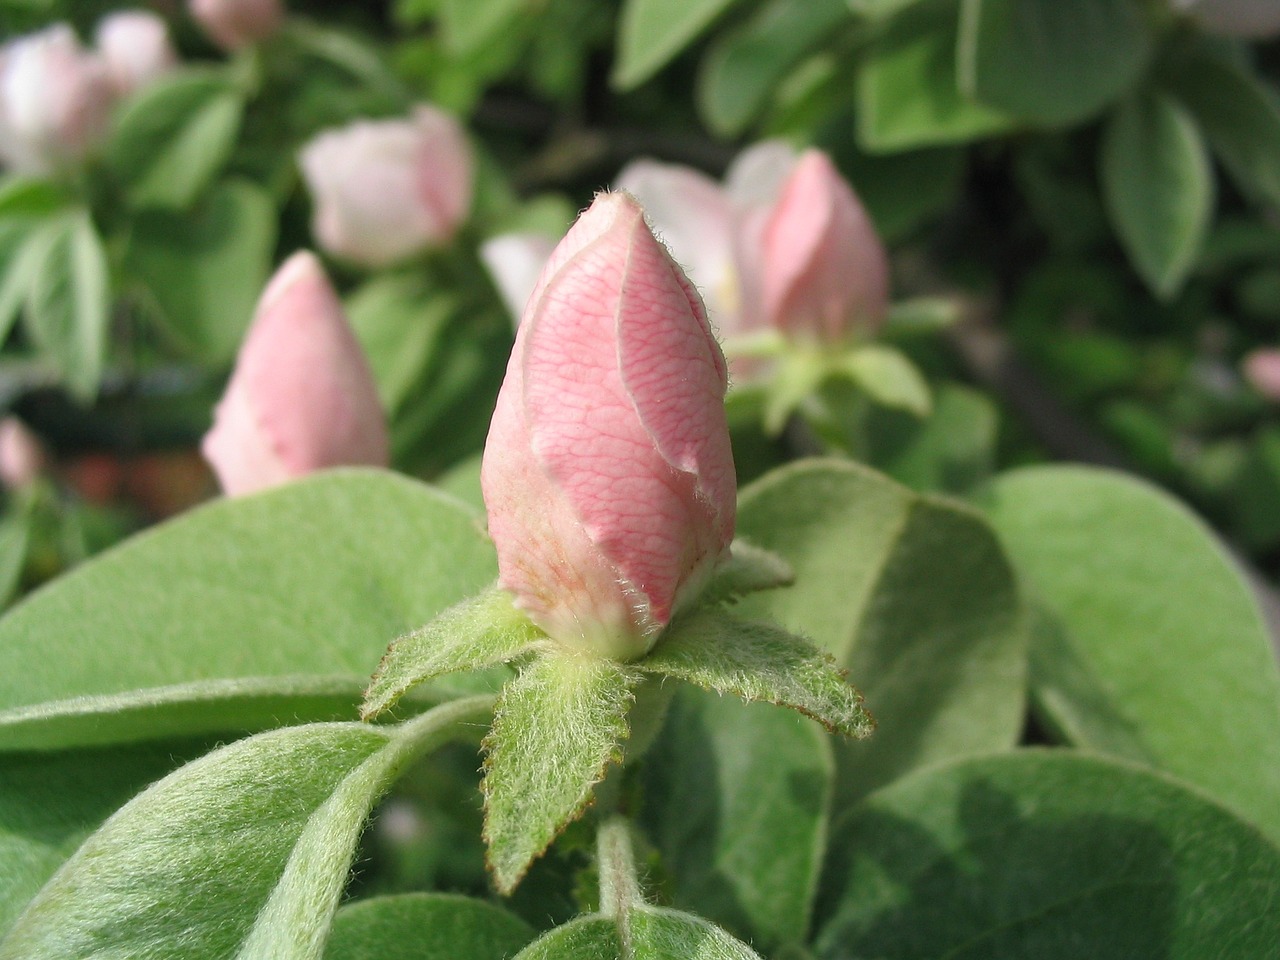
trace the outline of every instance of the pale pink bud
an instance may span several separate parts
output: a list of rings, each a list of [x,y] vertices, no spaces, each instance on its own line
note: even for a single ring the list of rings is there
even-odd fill
[[[493,237],[480,245],[480,256],[513,320],[518,323],[527,302],[545,265],[555,246],[555,240],[542,233],[510,233]]]
[[[385,466],[389,460],[387,430],[372,374],[334,290],[315,255],[299,251],[281,266],[263,293],[225,393],[216,410],[214,426],[203,440],[202,449],[227,494],[235,496],[270,487],[324,468],[345,465]]]
[[[1266,38],[1280,33],[1280,0],[1174,0],[1175,7],[1188,11],[1210,31],[1218,34],[1251,38]]]
[[[615,188],[630,193],[641,203],[655,233],[663,242],[702,295],[710,321],[720,333],[737,332],[741,302],[738,273],[733,258],[734,211],[728,195],[718,183],[703,173],[690,167],[642,159],[630,163],[615,180]]]
[[[98,23],[95,35],[95,44],[109,71],[114,90],[119,95],[125,95],[142,88],[174,68],[179,60],[170,40],[167,25],[158,15],[146,10],[128,10],[111,14]]]
[[[272,36],[279,28],[284,18],[284,7],[281,0],[190,0],[188,7],[191,16],[214,42],[224,50],[236,50],[253,45]]]
[[[330,253],[367,266],[379,267],[449,241],[470,210],[473,171],[470,150],[462,128],[454,117],[433,107],[419,106],[408,120],[359,121],[318,135],[301,150],[300,164],[314,201],[313,231],[320,244]]]
[[[1257,349],[1246,355],[1242,362],[1242,370],[1246,380],[1262,395],[1273,402],[1280,401],[1280,349]]]
[[[648,652],[675,610],[698,594],[715,565],[728,554],[735,519],[735,477],[723,404],[727,369],[696,292],[646,225],[642,208],[626,193],[600,194],[555,249],[525,309],[491,425],[482,466],[482,485],[503,586],[515,595],[517,604],[556,642],[597,655],[629,660]]]
[[[746,238],[757,259],[749,275],[758,279],[758,302],[770,324],[794,338],[838,344],[853,334],[874,332],[883,322],[888,306],[888,257],[865,210],[825,153],[811,149],[803,153],[781,189],[777,202],[762,223],[758,238]]]
[[[67,24],[58,24],[13,42],[0,51],[0,156],[17,172],[42,174],[79,162],[105,137],[113,93],[105,64],[97,55],[85,49]]]
[[[34,483],[44,471],[47,461],[43,445],[37,436],[17,417],[9,416],[0,420],[0,483],[10,489],[20,489]]]

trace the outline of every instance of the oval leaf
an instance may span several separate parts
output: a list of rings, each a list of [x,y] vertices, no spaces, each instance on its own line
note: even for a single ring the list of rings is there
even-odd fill
[[[672,876],[674,899],[722,925],[750,935],[764,947],[803,942],[806,936],[823,856],[834,769],[831,738],[815,723],[768,704],[749,704],[686,687],[676,696],[661,735],[646,755],[644,820]]]
[[[1101,179],[1110,217],[1134,267],[1156,294],[1166,299],[1178,292],[1196,260],[1211,218],[1214,196],[1214,179],[1207,149],[1192,118],[1178,103],[1165,95],[1149,93],[1130,98],[1107,123],[1101,147]]]
[[[869,741],[836,745],[842,768],[838,796],[845,801],[922,764],[1012,746],[1021,732],[1025,703],[1026,641],[1021,608],[1012,572],[994,532],[980,516],[956,502],[915,494],[874,472],[847,462],[812,460],[776,470],[742,491],[739,519],[740,535],[788,560],[796,574],[795,586],[744,597],[738,606],[745,615],[771,619],[814,640],[852,672],[879,727]]]
[[[344,906],[336,914],[324,956],[326,960],[503,960],[512,956],[532,939],[534,931],[520,919],[493,904],[467,897],[442,894],[410,893],[372,898]]]
[[[737,0],[627,0],[620,16],[617,61],[612,78],[613,85],[622,91],[632,89],[648,79],[691,42]]]
[[[959,85],[970,97],[1033,123],[1052,126],[1081,122],[1121,96],[1141,76],[1153,48],[1143,13],[1132,0],[992,0],[963,0],[958,50]]]
[[[1032,692],[1039,713],[1072,743],[1157,765],[1197,785],[1257,823],[1273,837],[1280,837],[1280,673],[1254,598],[1239,572],[1206,526],[1164,492],[1122,474],[1080,467],[1041,467],[1017,471],[999,479],[988,494],[989,510],[1039,609],[1032,651]]]
[[[857,76],[857,119],[859,144],[869,152],[892,152],[917,147],[964,143],[1005,131],[1012,125],[1009,117],[960,93],[956,79],[956,53],[959,0],[922,0],[895,15],[884,25],[862,62]]]
[[[242,97],[225,78],[212,71],[191,70],[174,74],[151,83],[125,104],[116,124],[108,150],[109,161],[128,186],[130,199],[139,207],[168,207],[182,209],[190,206],[224,164],[237,138],[244,105]]]
[[[1254,829],[1174,781],[1114,761],[1061,751],[1023,751],[924,771],[870,796],[838,832],[833,859],[830,918],[819,930],[816,953],[819,958],[874,957],[892,960],[1027,958],[1053,960],[1205,957],[1244,960],[1270,955],[1280,940],[1280,918],[1273,907],[1280,895],[1280,855]]]
[[[40,353],[58,369],[71,392],[84,402],[91,399],[97,391],[105,362],[109,316],[108,266],[102,242],[86,211],[57,220],[40,234],[41,254],[34,265],[27,296],[25,319],[27,329]]]
[[[341,469],[258,495],[209,504],[144,533],[48,585],[14,608],[0,623],[0,747],[43,747],[164,736],[180,731],[249,729],[291,720],[355,716],[361,690],[389,642],[487,585],[497,575],[493,553],[470,510],[423,484],[387,472]]]
[[[93,958],[129,956],[181,960],[320,960],[331,918],[346,882],[357,841],[372,805],[401,767],[416,755],[472,726],[491,701],[480,698],[447,704],[397,729],[355,723],[307,725],[261,734],[223,748],[177,770],[128,803],[93,834],[32,901],[0,945],[0,960],[71,956]]]

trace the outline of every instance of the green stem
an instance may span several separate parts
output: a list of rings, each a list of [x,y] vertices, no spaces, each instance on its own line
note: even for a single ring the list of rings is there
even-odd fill
[[[396,727],[397,750],[396,759],[389,774],[388,782],[393,779],[405,765],[428,751],[456,739],[461,739],[478,724],[484,724],[492,712],[496,699],[495,695],[483,694],[445,702]]]
[[[643,902],[643,897],[636,874],[629,825],[622,816],[613,816],[600,826],[597,837],[599,885],[600,889],[600,913],[618,923],[623,939],[627,939],[627,917],[632,907]]]

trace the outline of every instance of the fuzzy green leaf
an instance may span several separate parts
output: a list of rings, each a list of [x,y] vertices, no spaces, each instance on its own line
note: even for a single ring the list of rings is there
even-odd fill
[[[336,914],[324,956],[325,960],[503,960],[513,955],[533,937],[533,929],[506,910],[484,901],[462,896],[431,893],[409,893],[361,900],[342,907]]]
[[[1115,761],[1064,750],[1035,750],[977,759],[921,771],[870,796],[835,833],[824,920],[819,922],[815,954],[821,960],[868,956],[890,960],[1033,958],[1037,960],[1152,960],[1211,957],[1221,960],[1247,960],[1274,955],[1280,936],[1280,853],[1249,826],[1176,781]]]
[[[495,586],[444,611],[426,625],[392,642],[365,693],[360,715],[367,720],[390,708],[411,687],[446,673],[487,668],[515,659],[546,640],[546,635],[515,607],[508,592]]]
[[[542,854],[567,823],[579,816],[590,801],[593,786],[603,778],[607,765],[620,759],[622,742],[628,737],[627,711],[634,699],[633,689],[639,678],[634,668],[610,660],[590,658],[549,650],[531,660],[501,692],[490,734],[486,737],[485,816],[484,836],[488,844],[488,858],[498,889],[506,894],[515,888],[533,860]]]
[[[180,757],[193,758],[203,752],[204,745],[185,742],[62,752],[6,754],[0,757],[0,941],[21,912],[57,869],[105,819],[142,789],[180,765]]]
[[[797,573],[794,587],[745,596],[736,613],[773,621],[812,639],[855,676],[879,725],[877,735],[861,743],[835,743],[840,769],[837,802],[845,802],[913,768],[970,753],[1008,748],[1018,740],[1024,720],[1027,659],[1025,622],[1012,570],[992,527],[975,510],[944,498],[917,495],[871,470],[846,462],[812,459],[782,467],[742,490],[738,526],[742,536],[785,557]]]
[[[698,914],[745,935],[765,950],[806,939],[825,851],[834,773],[833,740],[816,722],[764,703],[751,704],[682,685],[670,708],[661,734],[645,758],[642,822],[663,856],[673,899]]]
[[[651,653],[635,664],[642,671],[675,677],[721,694],[731,693],[749,701],[761,701],[792,708],[819,721],[831,731],[860,739],[870,735],[875,723],[863,708],[861,695],[846,682],[844,674],[830,656],[805,639],[770,623],[745,621],[718,609],[702,609],[675,620]]]
[[[263,494],[211,503],[160,525],[83,565],[28,597],[0,620],[0,748],[53,747],[163,737],[176,733],[253,729],[295,720],[354,717],[361,689],[388,642],[491,583],[496,575],[492,548],[479,529],[474,512],[423,484],[380,470],[333,470]]]
[[[1280,839],[1280,674],[1264,623],[1247,583],[1210,530],[1183,506],[1158,489],[1119,473],[1078,467],[1052,466],[1020,470],[998,478],[984,499],[1039,611],[1032,643],[1032,693],[1039,716],[1070,743],[1158,766],[1189,781],[1252,820],[1273,838]]]
[[[516,956],[513,960],[621,960],[624,956],[636,960],[760,960],[758,954],[713,924],[687,913],[649,906],[639,906],[630,911],[626,920],[628,928],[625,940],[615,920],[593,915],[579,918],[548,932]]]
[[[414,757],[470,728],[492,701],[487,697],[449,703],[397,729],[352,723],[307,725],[261,734],[223,748],[179,769],[127,804],[94,833],[30,903],[0,946],[0,960],[28,960],[32,957],[147,957],[151,960],[211,960],[233,956],[243,960],[319,960],[333,912],[345,887],[355,846],[373,803],[403,766]]]

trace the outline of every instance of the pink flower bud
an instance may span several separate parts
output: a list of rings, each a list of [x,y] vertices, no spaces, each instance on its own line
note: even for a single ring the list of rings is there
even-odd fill
[[[755,224],[744,227],[744,276],[757,278],[756,288],[747,295],[762,310],[769,324],[795,338],[835,344],[858,332],[872,333],[882,324],[888,308],[888,257],[865,210],[826,154],[813,149],[803,153],[783,185],[775,206]]]
[[[117,95],[126,95],[147,85],[175,67],[178,61],[177,55],[170,41],[167,26],[162,18],[147,10],[128,10],[111,14],[98,23],[95,35],[96,46],[110,73],[113,89]]]
[[[1273,402],[1280,401],[1280,349],[1257,349],[1246,355],[1242,362],[1242,371],[1246,380],[1263,396]]]
[[[270,487],[323,468],[345,465],[385,466],[389,460],[387,430],[373,377],[340,303],[316,256],[300,251],[283,264],[264,291],[224,395],[217,408],[213,427],[205,437],[201,448],[227,494],[235,496]]]
[[[9,416],[0,420],[0,483],[10,489],[20,489],[28,486],[37,480],[46,467],[47,457],[40,439],[17,417]]]
[[[698,594],[715,565],[727,555],[735,520],[735,477],[723,404],[727,369],[696,292],[648,228],[641,208],[628,194],[605,193],[583,214],[554,251],[526,307],[491,424],[482,467],[482,485],[503,586],[515,594],[517,604],[558,643],[597,655],[629,660],[647,653],[676,609]]]
[[[236,50],[253,45],[273,35],[279,28],[284,18],[284,8],[281,0],[190,0],[188,8],[190,14],[213,41],[224,50]]]
[[[1280,3],[1275,0],[1174,0],[1175,7],[1188,11],[1203,24],[1208,31],[1224,35],[1260,39],[1274,36],[1280,32]]]
[[[452,116],[430,106],[419,106],[408,120],[359,121],[345,127],[324,132],[305,145],[300,155],[302,171],[314,198],[313,232],[321,245],[333,254],[370,267],[382,266],[427,248],[447,243],[470,210],[472,173],[470,150],[463,130]]]
[[[105,136],[113,94],[105,64],[98,56],[83,47],[68,24],[58,24],[13,42],[0,49],[0,156],[17,172],[42,174],[73,164],[84,158]]]

